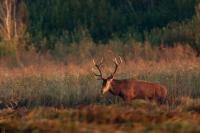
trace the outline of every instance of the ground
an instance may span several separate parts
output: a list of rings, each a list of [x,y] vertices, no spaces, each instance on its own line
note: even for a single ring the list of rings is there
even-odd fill
[[[191,132],[200,132],[200,104],[199,100],[195,100],[188,98],[183,98],[176,101],[176,108],[168,105],[163,105],[159,106],[155,103],[151,103],[141,100],[136,100],[129,104],[125,103],[104,105],[80,105],[72,107],[54,108],[56,107],[39,107],[30,109],[23,107],[15,109],[4,109],[0,111],[0,126],[1,132],[32,132],[36,133],[45,132],[53,132],[75,132],[73,133],[81,132],[85,133],[102,132],[106,133],[115,132],[121,133],[128,132],[135,132],[139,133],[154,132],[162,133],[175,132],[179,133],[184,132],[184,133]]]

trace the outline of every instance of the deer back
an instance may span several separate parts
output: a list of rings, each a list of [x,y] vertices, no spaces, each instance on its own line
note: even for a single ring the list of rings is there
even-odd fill
[[[140,99],[153,98],[157,98],[157,97],[161,98],[165,98],[167,94],[167,90],[165,86],[155,83],[148,82],[146,81],[130,79],[125,79],[127,80],[113,80],[112,85],[112,89],[110,91],[112,94],[121,96],[123,99],[127,99],[130,100],[136,98]]]

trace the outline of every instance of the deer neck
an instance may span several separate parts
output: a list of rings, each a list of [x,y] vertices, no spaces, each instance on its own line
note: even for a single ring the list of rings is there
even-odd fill
[[[120,86],[119,88],[116,81],[117,80],[113,80],[111,84],[111,86],[109,92],[114,95],[119,95],[121,90]]]

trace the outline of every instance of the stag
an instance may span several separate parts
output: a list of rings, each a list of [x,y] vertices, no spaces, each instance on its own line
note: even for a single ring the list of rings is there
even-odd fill
[[[113,60],[115,67],[115,68],[112,74],[110,74],[110,76],[106,78],[103,78],[101,68],[103,64],[103,59],[97,64],[93,59],[93,62],[95,66],[99,72],[99,74],[94,73],[98,78],[98,79],[103,81],[102,84],[101,92],[101,96],[103,96],[106,92],[110,92],[112,95],[121,97],[124,101],[130,101],[135,99],[139,99],[150,100],[150,101],[155,100],[160,104],[166,101],[167,93],[167,88],[164,86],[160,84],[141,80],[131,79],[125,79],[119,80],[114,78],[115,75],[117,71],[119,64],[123,63],[120,57],[120,63],[116,58]]]

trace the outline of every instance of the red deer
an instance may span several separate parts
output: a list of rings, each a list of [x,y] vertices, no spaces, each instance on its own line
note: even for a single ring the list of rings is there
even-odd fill
[[[125,101],[130,101],[134,99],[139,99],[150,100],[155,100],[160,104],[166,101],[167,93],[167,88],[164,86],[157,83],[154,83],[146,81],[133,79],[124,79],[120,80],[114,79],[115,74],[117,71],[119,64],[116,58],[113,60],[115,65],[115,68],[112,74],[107,78],[103,78],[101,69],[103,62],[103,58],[99,64],[97,64],[93,59],[93,62],[99,72],[99,74],[94,73],[99,79],[103,81],[101,90],[101,94],[102,96],[107,92],[109,92],[115,96],[119,96],[120,97]],[[120,63],[122,63],[121,57],[120,59]]]

